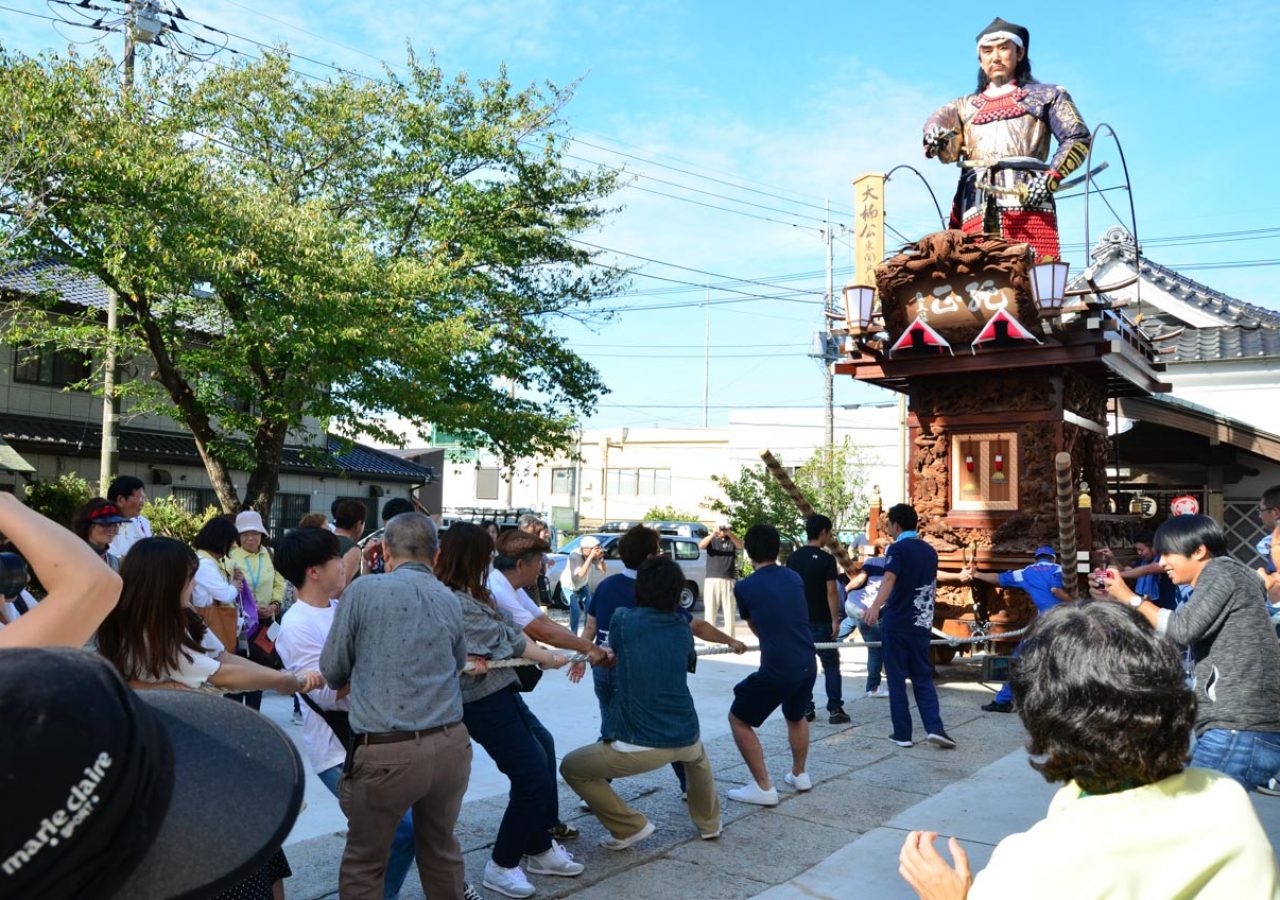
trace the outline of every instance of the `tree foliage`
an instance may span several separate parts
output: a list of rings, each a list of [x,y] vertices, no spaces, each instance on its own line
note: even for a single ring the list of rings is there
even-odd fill
[[[202,513],[191,513],[176,496],[149,498],[141,512],[148,520],[154,534],[179,540],[188,544],[192,542],[204,524],[221,512],[215,507],[207,507]]]
[[[699,515],[669,505],[665,506],[655,506],[648,509],[642,517],[644,521],[671,521],[696,522],[700,520]]]
[[[866,487],[866,465],[861,451],[847,439],[833,447],[820,447],[794,472],[793,481],[815,511],[831,518],[836,533],[856,533],[864,526],[869,503]],[[726,517],[735,533],[740,534],[755,523],[773,524],[784,538],[798,544],[805,543],[804,519],[790,497],[762,464],[742,468],[737,477],[713,476],[713,481],[724,491],[725,497],[708,499],[708,507]]]
[[[26,485],[24,503],[30,508],[59,524],[69,529],[74,515],[78,509],[95,496],[95,492],[87,480],[72,472],[64,474],[53,480],[35,480]]]
[[[21,226],[0,208],[0,226],[18,257],[53,260],[105,282],[121,299],[120,357],[148,360],[120,389],[137,407],[170,415],[190,429],[224,509],[269,509],[286,441],[301,442],[316,424],[353,437],[395,438],[382,417],[394,415],[420,427],[428,422],[509,458],[567,447],[576,412],[589,413],[604,389],[596,370],[570,350],[552,329],[557,316],[589,317],[593,300],[617,292],[625,274],[594,262],[572,237],[600,222],[616,180],[609,170],[578,172],[565,164],[560,112],[573,91],[550,85],[516,90],[504,74],[472,84],[410,54],[406,77],[310,82],[290,71],[288,53],[276,51],[259,60],[198,72],[163,60],[142,86],[122,93],[110,59],[0,54],[0,104],[42,137],[17,144],[8,193],[36,201]],[[70,315],[48,298],[25,300],[9,331],[9,339],[99,351],[106,345],[99,311]],[[231,482],[232,469],[250,471],[243,493]],[[40,145],[67,149],[55,156],[42,153]]]

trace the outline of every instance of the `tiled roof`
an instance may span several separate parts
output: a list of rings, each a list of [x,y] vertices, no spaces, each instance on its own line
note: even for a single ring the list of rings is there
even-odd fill
[[[1195,362],[1245,360],[1280,360],[1280,329],[1263,327],[1255,328],[1225,326],[1193,329],[1188,328],[1171,341],[1175,352],[1162,357],[1165,362],[1173,364]]]
[[[108,305],[107,287],[97,279],[80,273],[62,264],[47,260],[42,260],[33,263],[16,265],[0,272],[0,291],[12,291],[16,293],[32,294],[53,291],[69,304],[106,310]]]
[[[1211,314],[1247,328],[1280,328],[1280,312],[1232,297],[1198,282],[1170,268],[1154,262],[1144,255],[1139,262],[1139,272],[1146,281],[1184,302],[1198,307]],[[1092,259],[1100,263],[1119,258],[1131,266],[1136,255],[1133,237],[1125,228],[1115,226],[1107,230],[1091,252]]]
[[[281,466],[283,472],[322,475],[343,475],[419,483],[435,481],[438,476],[433,469],[401,459],[390,453],[353,442],[349,443],[330,435],[324,453],[315,448],[285,446]],[[100,425],[91,423],[78,423],[5,415],[0,415],[0,437],[30,452],[45,450],[73,455],[96,455],[100,444]],[[121,427],[120,452],[123,457],[201,465],[194,439],[184,434],[157,432]]]

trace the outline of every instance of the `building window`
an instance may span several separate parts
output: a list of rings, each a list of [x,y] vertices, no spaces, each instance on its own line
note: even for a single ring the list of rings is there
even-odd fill
[[[310,512],[312,498],[310,494],[277,493],[273,499],[267,526],[273,536],[277,538],[289,530],[297,528],[302,517]]]
[[[188,514],[195,515],[201,515],[211,506],[221,511],[221,504],[217,497],[216,492],[211,488],[174,487],[171,492],[173,497],[177,500]]]
[[[476,467],[476,488],[475,497],[479,500],[497,500],[499,496],[499,469],[495,467]]]
[[[671,478],[670,469],[639,468],[608,469],[606,483],[608,494],[615,496],[670,496],[671,486]]]
[[[1018,505],[1017,432],[1005,433],[953,434],[951,441],[951,508],[958,511],[1016,510]]]
[[[91,373],[91,360],[87,354],[69,350],[55,350],[49,347],[18,346],[14,348],[14,382],[63,388],[87,379]]]
[[[572,496],[575,492],[575,470],[571,468],[553,468],[551,472],[551,494]]]

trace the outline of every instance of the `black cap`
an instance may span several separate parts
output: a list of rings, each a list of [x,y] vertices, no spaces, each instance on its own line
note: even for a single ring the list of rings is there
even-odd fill
[[[26,648],[0,652],[0,734],[5,734],[0,784],[0,896],[36,897],[206,898],[231,888],[261,868],[281,845],[297,815],[302,797],[303,767],[293,744],[269,719],[219,696],[180,690],[131,691],[108,662],[80,649]]]
[[[1020,42],[1025,57],[1029,50],[1029,32],[1027,28],[1007,21],[997,16],[992,22],[977,35],[976,40],[980,46],[986,36],[997,34],[1016,37],[1016,42]]]

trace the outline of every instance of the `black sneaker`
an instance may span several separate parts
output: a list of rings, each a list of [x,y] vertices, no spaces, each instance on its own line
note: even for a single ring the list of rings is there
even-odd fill
[[[851,718],[842,707],[830,712],[829,720],[829,724],[834,725],[851,723]]]
[[[1001,713],[1013,713],[1013,706],[1012,702],[996,701],[991,702],[980,707],[983,711]]]
[[[580,831],[576,828],[564,822],[560,822],[548,830],[555,841],[564,841],[577,839],[580,835]]]
[[[957,743],[944,732],[937,732],[927,734],[927,742],[941,749],[955,749]]]
[[[815,708],[811,707],[805,712],[804,718],[808,722],[814,722],[816,719],[816,712]]]

